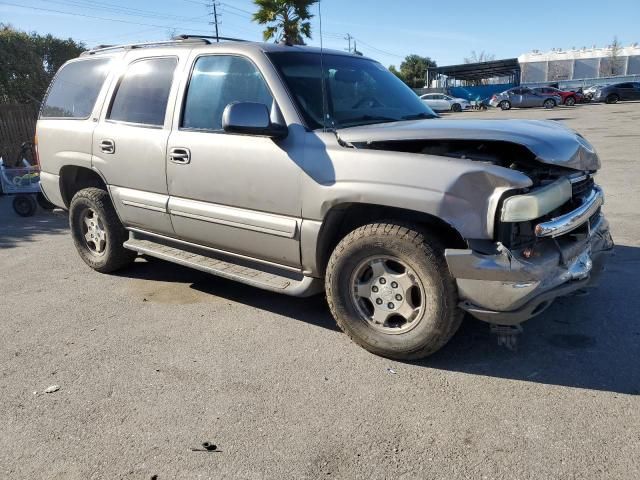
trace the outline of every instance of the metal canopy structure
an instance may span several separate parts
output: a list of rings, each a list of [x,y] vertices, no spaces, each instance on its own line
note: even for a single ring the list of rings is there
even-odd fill
[[[504,77],[511,77],[514,83],[519,83],[521,69],[517,58],[509,58],[511,59],[495,60],[491,61],[438,67],[429,71],[441,75],[446,76],[450,80],[454,80],[466,82],[477,82],[484,79]]]

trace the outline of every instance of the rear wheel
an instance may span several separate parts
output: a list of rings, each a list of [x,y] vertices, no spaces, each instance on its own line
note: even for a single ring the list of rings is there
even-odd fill
[[[612,94],[608,96],[607,96],[605,101],[606,101],[607,104],[614,104],[618,102],[620,98],[619,97],[617,94]]]
[[[502,100],[499,105],[502,110],[510,110],[511,108],[511,102],[507,100]]]
[[[19,216],[26,217],[33,216],[37,209],[37,205],[36,201],[32,195],[16,195],[13,200],[12,205],[14,210]]]
[[[76,247],[82,259],[93,269],[103,273],[113,272],[131,263],[136,258],[136,253],[124,248],[123,244],[128,237],[127,232],[120,222],[107,192],[99,188],[87,188],[80,191],[74,195],[70,207],[69,215],[71,231]]]
[[[573,106],[576,104],[576,100],[575,97],[571,96],[568,96],[565,101],[565,105],[569,106]]]
[[[356,343],[373,353],[390,358],[406,360],[422,358],[434,353],[449,341],[459,327],[464,314],[457,306],[458,301],[457,288],[444,259],[444,249],[436,239],[420,232],[416,227],[393,223],[378,223],[363,226],[350,233],[336,247],[329,261],[325,282],[329,306],[340,328]]]
[[[460,104],[458,103],[454,103],[451,108],[453,112],[461,112],[462,110],[462,108]]]
[[[543,103],[543,107],[547,109],[551,109],[555,107],[556,105],[556,104],[555,100],[551,99],[545,99]]]

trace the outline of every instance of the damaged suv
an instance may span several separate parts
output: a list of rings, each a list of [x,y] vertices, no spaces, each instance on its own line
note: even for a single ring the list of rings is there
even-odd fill
[[[613,245],[602,209],[604,194],[593,178],[601,164],[592,146],[580,135],[555,122],[500,120],[441,120],[406,86],[378,62],[360,56],[305,47],[243,42],[210,43],[208,39],[183,36],[176,41],[95,49],[64,65],[53,80],[43,104],[37,130],[42,189],[52,203],[69,210],[71,232],[80,257],[98,272],[112,272],[131,263],[138,254],[163,259],[257,287],[294,296],[308,296],[324,291],[337,324],[358,344],[376,354],[399,359],[415,359],[434,353],[454,335],[466,313],[493,325],[514,326],[542,312],[556,298],[591,285],[603,267],[604,255]]]

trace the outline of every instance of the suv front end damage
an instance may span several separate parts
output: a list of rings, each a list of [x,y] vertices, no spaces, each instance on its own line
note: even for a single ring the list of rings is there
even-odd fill
[[[455,277],[461,298],[460,307],[478,319],[499,325],[515,325],[541,313],[558,297],[567,295],[577,290],[595,285],[604,267],[604,256],[612,250],[613,244],[608,223],[601,211],[605,196],[599,186],[592,184],[591,190],[581,193],[578,206],[572,210],[555,215],[545,215],[531,222],[526,229],[532,236],[510,237],[510,246],[498,242],[490,245],[482,242],[469,242],[477,249],[447,249],[445,254],[451,274]],[[506,202],[502,202],[502,214],[504,218]],[[570,200],[575,204],[577,199]]]

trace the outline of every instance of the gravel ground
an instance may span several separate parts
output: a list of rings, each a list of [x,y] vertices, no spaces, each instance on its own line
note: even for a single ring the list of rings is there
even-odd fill
[[[20,219],[12,212],[7,198],[0,198],[0,426],[0,478],[110,479],[229,478],[421,478],[482,478],[527,479],[640,478],[640,327],[638,323],[640,266],[639,182],[640,102],[615,105],[591,105],[545,110],[496,111],[450,115],[445,118],[546,118],[561,121],[583,133],[601,153],[603,168],[598,177],[607,194],[606,211],[618,246],[600,288],[589,296],[560,299],[545,314],[526,323],[517,353],[497,347],[486,325],[468,318],[450,344],[431,358],[417,363],[399,363],[374,356],[354,345],[336,329],[323,298],[295,299],[275,295],[158,261],[139,261],[118,275],[100,275],[86,267],[75,252],[63,212]],[[191,451],[205,441],[217,444],[217,453]],[[61,386],[57,392],[43,393],[51,385]]]

